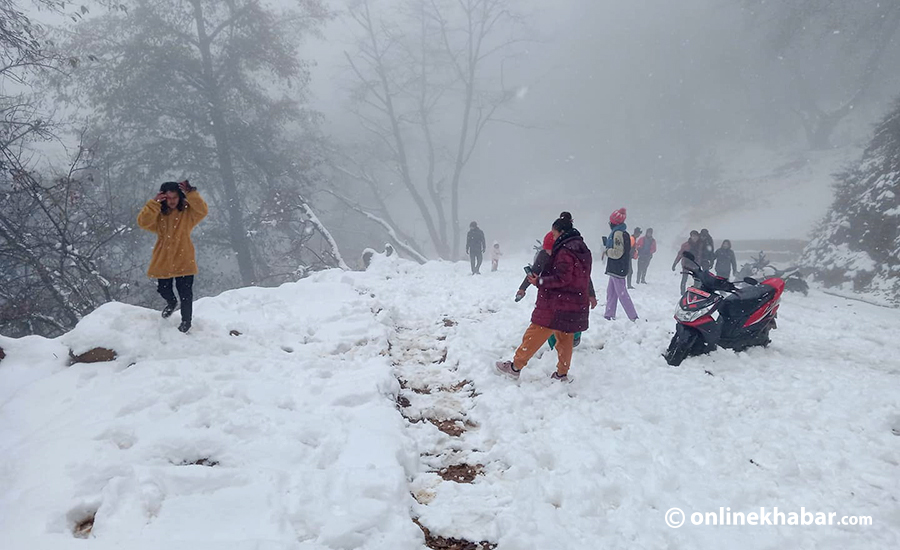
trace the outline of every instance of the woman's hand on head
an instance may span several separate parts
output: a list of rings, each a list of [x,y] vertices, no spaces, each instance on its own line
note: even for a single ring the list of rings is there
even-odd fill
[[[154,199],[154,200],[158,202],[162,202],[166,200],[166,194],[162,192],[159,192]]]

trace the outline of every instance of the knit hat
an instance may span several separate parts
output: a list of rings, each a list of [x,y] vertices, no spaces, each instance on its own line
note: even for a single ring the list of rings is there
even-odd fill
[[[548,232],[545,236],[543,242],[543,249],[548,250],[552,249],[555,243],[555,239],[552,232]]]
[[[626,212],[626,208],[623,207],[615,211],[610,215],[609,222],[613,225],[618,225],[625,222],[627,213]]]

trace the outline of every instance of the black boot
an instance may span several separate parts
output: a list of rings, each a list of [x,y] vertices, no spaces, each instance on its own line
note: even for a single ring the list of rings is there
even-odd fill
[[[173,313],[177,307],[177,302],[169,302],[166,307],[161,311],[162,318],[166,319],[170,317]]]
[[[159,279],[157,291],[167,304],[167,306],[163,309],[161,314],[163,318],[168,318],[171,316],[178,304],[173,289],[173,284],[174,280],[170,278],[171,279]]]
[[[192,309],[193,293],[192,295],[193,276],[176,277],[175,284],[179,293],[181,304],[181,323],[178,329],[185,334],[190,330],[192,321]]]

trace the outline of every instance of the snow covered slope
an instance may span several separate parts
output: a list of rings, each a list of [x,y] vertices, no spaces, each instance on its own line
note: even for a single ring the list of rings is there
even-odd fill
[[[740,354],[720,351],[669,369],[660,356],[669,340],[679,278],[660,261],[650,267],[649,285],[632,292],[641,322],[605,322],[597,311],[572,367],[573,385],[550,383],[554,353],[533,360],[517,383],[494,374],[493,362],[511,356],[529,319],[534,291],[518,305],[512,299],[522,274],[519,262],[505,258],[500,272],[471,278],[464,264],[432,263],[423,266],[379,257],[368,273],[326,273],[277,289],[243,289],[197,303],[194,333],[185,337],[155,312],[117,304],[105,305],[59,341],[0,339],[8,355],[0,364],[0,532],[4,549],[87,547],[110,548],[421,549],[426,542],[413,517],[434,536],[495,543],[499,550],[623,548],[850,549],[898,548],[900,539],[900,412],[898,405],[900,312],[812,292],[809,297],[786,295],[771,347]],[[809,511],[873,517],[871,526],[666,526],[665,515],[674,506],[687,512],[752,512],[776,507],[787,512]],[[119,352],[116,362],[64,367],[68,347],[77,353],[100,344]],[[88,542],[73,537],[76,523],[95,515]],[[599,263],[595,283],[606,288]]]
[[[380,314],[378,302],[337,281],[286,285],[277,289],[244,289],[197,302],[195,328],[188,337],[176,331],[177,320],[162,321],[157,312],[120,304],[102,306],[59,342],[34,339],[0,341],[9,356],[0,363],[0,530],[4,550],[74,547],[73,529],[92,515],[91,548],[415,548],[422,534],[410,521],[408,478],[414,471],[417,456],[392,399],[398,388],[385,355],[390,323]],[[78,354],[99,345],[119,352],[117,362],[63,367],[68,347]]]

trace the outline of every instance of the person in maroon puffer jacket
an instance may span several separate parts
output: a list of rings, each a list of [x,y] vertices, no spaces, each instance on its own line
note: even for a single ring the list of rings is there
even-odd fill
[[[521,370],[551,335],[555,335],[558,358],[557,370],[550,376],[557,380],[568,381],[567,373],[570,367],[575,333],[588,330],[590,310],[598,303],[590,296],[592,256],[581,235],[573,226],[571,213],[563,212],[553,224],[552,229],[555,239],[549,260],[540,274],[532,275],[529,280],[538,290],[538,297],[529,328],[525,332],[522,343],[517,350],[513,361],[497,362],[496,367],[501,373],[517,379]]]

